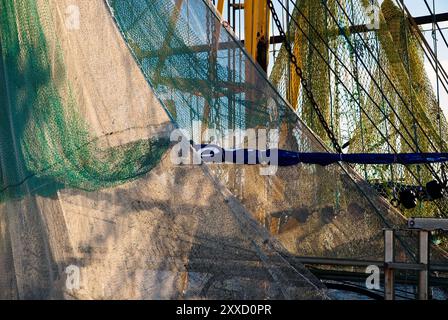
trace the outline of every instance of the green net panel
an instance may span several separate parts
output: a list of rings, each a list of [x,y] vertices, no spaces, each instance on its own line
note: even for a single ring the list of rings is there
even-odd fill
[[[19,197],[29,192],[47,194],[54,193],[58,188],[73,187],[91,190],[123,183],[147,172],[156,165],[168,146],[167,139],[152,139],[145,141],[139,141],[113,148],[107,140],[114,132],[95,136],[90,133],[87,124],[80,115],[78,103],[73,95],[72,85],[66,75],[64,60],[56,35],[50,31],[48,23],[42,15],[42,9],[35,2],[9,1],[1,1],[1,46],[3,61],[1,65],[2,89],[1,147],[2,169],[0,178],[2,187],[0,199]]]

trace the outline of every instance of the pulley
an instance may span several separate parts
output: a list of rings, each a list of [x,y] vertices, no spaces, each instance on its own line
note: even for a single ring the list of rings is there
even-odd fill
[[[426,185],[426,191],[429,197],[433,200],[439,199],[443,197],[443,187],[438,181],[434,180],[429,182]]]
[[[399,193],[399,200],[402,205],[407,209],[412,209],[416,207],[417,205],[417,197],[416,193],[412,190],[407,189],[400,192]]]

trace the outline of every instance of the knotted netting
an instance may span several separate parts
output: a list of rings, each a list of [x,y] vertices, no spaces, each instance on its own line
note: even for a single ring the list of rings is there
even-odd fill
[[[207,0],[150,0],[96,1],[86,0],[4,1],[0,3],[1,15],[2,76],[1,107],[7,116],[1,118],[2,201],[0,205],[0,271],[0,295],[30,298],[57,297],[96,298],[238,298],[242,299],[287,298],[316,299],[326,298],[325,288],[295,259],[298,255],[375,259],[383,257],[382,228],[404,225],[404,219],[368,186],[350,167],[339,165],[324,167],[312,164],[278,169],[272,175],[260,175],[261,166],[230,165],[178,166],[172,163],[168,137],[173,125],[185,131],[197,143],[205,142],[207,129],[215,129],[217,145],[223,143],[220,133],[230,130],[278,130],[280,148],[295,151],[326,151],[324,145],[285,102],[220,19]],[[81,269],[81,287],[72,292],[64,286],[64,272],[70,264]],[[397,259],[408,261],[414,258],[412,242],[398,240]]]
[[[173,120],[198,144],[210,142],[205,129],[214,128],[213,143],[224,146],[226,142],[222,137],[227,130],[276,129],[279,133],[279,148],[301,152],[326,151],[323,143],[309,130],[266,79],[264,74],[247,54],[225,23],[223,24],[208,2],[200,0],[180,1],[111,1],[109,5],[122,33],[142,71]],[[281,168],[272,176],[260,176],[258,166],[210,166],[214,173],[256,218],[294,254],[320,256],[380,257],[382,253],[382,226],[401,226],[404,220],[398,212],[390,208],[386,201],[370,190],[366,183],[347,166],[330,166],[325,168],[315,165]],[[408,247],[402,253],[402,259],[413,258]],[[324,95],[315,95],[324,100]]]
[[[341,145],[345,146],[344,153],[385,153],[442,152],[446,149],[447,122],[429,79],[425,65],[425,45],[420,37],[419,29],[412,25],[408,15],[400,6],[400,1],[337,0],[325,1],[280,1],[276,2],[282,10],[289,4],[289,17],[288,36],[300,64],[322,111]],[[442,217],[446,215],[447,207],[446,198],[429,202],[426,193],[426,183],[435,179],[443,181],[445,177],[444,165],[396,165],[392,166],[378,165],[358,165],[354,168],[378,190],[389,199],[397,198],[402,190],[413,190],[420,200],[417,206],[411,210],[400,207],[407,216],[423,216]],[[306,124],[329,145],[326,135],[301,87],[300,78],[296,75],[286,50],[282,47],[277,58],[270,78],[283,97],[289,101]]]
[[[20,197],[31,190],[35,193],[50,194],[63,187],[73,187],[91,190],[120,184],[133,179],[147,172],[156,165],[168,146],[167,139],[151,138],[147,140],[131,141],[118,145],[112,141],[116,135],[132,129],[132,124],[121,129],[108,131],[105,127],[99,132],[92,131],[82,114],[81,100],[75,95],[73,79],[69,79],[63,52],[60,44],[62,36],[57,34],[51,20],[51,6],[34,1],[1,1],[1,29],[0,38],[2,58],[2,106],[3,114],[1,127],[2,163],[0,199]]]

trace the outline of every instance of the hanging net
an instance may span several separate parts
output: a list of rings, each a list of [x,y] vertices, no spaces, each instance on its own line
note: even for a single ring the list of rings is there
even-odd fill
[[[424,47],[419,32],[411,24],[406,13],[393,1],[344,0],[316,1],[307,0],[295,1],[275,1],[280,10],[285,10],[288,2],[290,20],[288,37],[309,84],[326,119],[346,153],[391,154],[423,152],[446,152],[447,126],[446,119],[438,103],[432,86],[426,73]],[[415,189],[417,194],[421,194],[419,204],[412,210],[401,208],[407,216],[446,217],[448,208],[446,198],[430,201],[426,196],[426,183],[435,179],[441,182],[445,179],[443,170],[444,164],[394,165],[354,165],[357,172],[388,198],[393,199],[402,191],[410,188]],[[282,47],[277,57],[270,78],[282,96],[289,101],[301,118],[330,147],[326,134],[306,96],[286,50]],[[374,20],[376,13],[378,18],[377,25]]]
[[[339,164],[324,166],[304,164],[267,171],[265,165],[175,165],[172,160],[176,144],[169,139],[174,126],[196,144],[212,142],[224,148],[224,133],[231,131],[277,132],[278,147],[292,152],[328,152],[325,144],[299,118],[249,57],[206,0],[126,0],[120,1],[52,0],[42,1],[0,0],[1,81],[0,94],[2,113],[0,132],[1,164],[0,235],[0,298],[124,298],[145,299],[196,298],[259,299],[326,299],[326,288],[297,260],[300,255],[381,260],[383,253],[383,227],[404,226],[405,219],[370,187],[350,166]],[[412,239],[397,238],[397,261],[415,261],[415,244]],[[65,280],[69,272],[79,274],[79,286],[67,286]],[[239,142],[244,148],[254,139],[247,137]],[[437,251],[432,259],[442,260],[444,254]]]

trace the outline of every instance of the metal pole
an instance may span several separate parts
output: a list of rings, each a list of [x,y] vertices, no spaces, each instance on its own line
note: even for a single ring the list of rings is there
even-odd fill
[[[218,2],[217,9],[221,16],[223,15],[224,11],[224,0],[218,0]],[[229,10],[229,14],[230,16],[230,12]]]
[[[429,284],[429,232],[423,230],[419,232],[419,262],[424,265],[425,265],[425,269],[419,272],[418,295],[419,300],[428,300]]]
[[[394,283],[394,270],[389,267],[389,263],[394,263],[394,230],[384,230],[384,237],[385,241],[384,246],[385,252],[384,262],[385,296],[385,300],[395,300]]]

